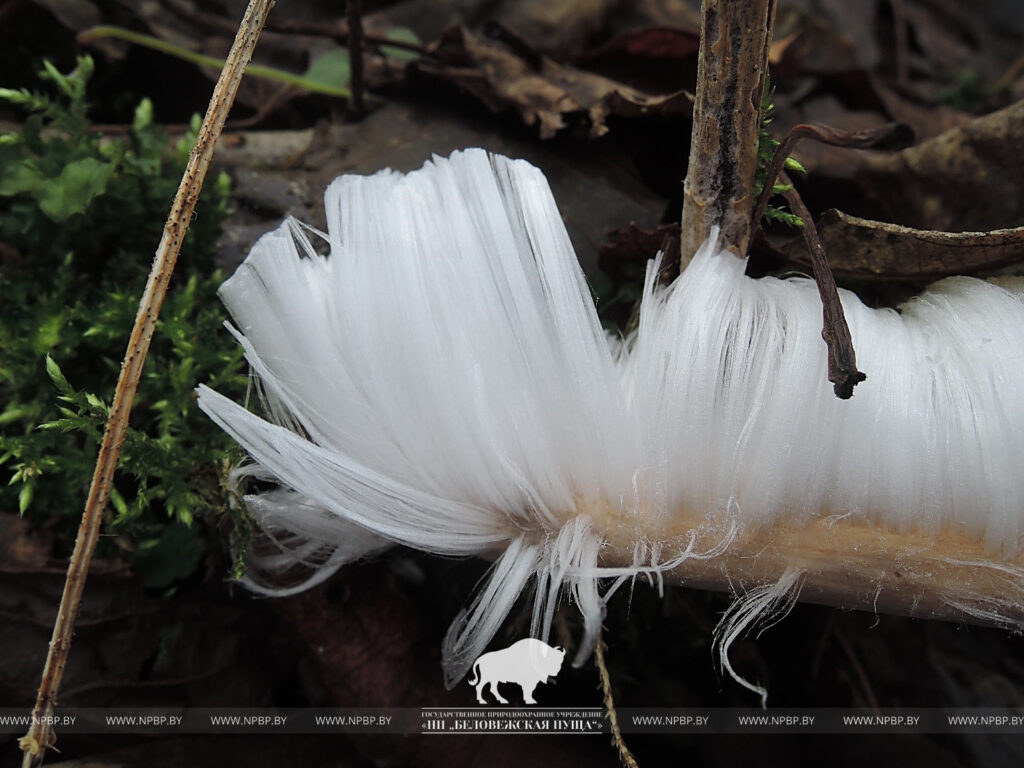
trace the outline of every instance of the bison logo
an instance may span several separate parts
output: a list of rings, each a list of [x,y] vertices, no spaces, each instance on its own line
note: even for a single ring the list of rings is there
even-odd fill
[[[538,639],[528,638],[519,641],[505,649],[481,655],[473,665],[474,678],[468,682],[475,686],[477,699],[480,704],[487,704],[483,696],[483,691],[488,685],[497,701],[503,704],[509,703],[498,691],[498,684],[504,682],[516,683],[521,687],[525,704],[536,704],[532,694],[539,683],[548,681],[559,673],[566,651],[560,647],[555,648]]]

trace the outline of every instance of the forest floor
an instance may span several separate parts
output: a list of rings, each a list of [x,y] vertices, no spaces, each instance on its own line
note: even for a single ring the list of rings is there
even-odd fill
[[[254,79],[244,83],[215,164],[231,176],[234,212],[223,228],[218,257],[227,269],[240,262],[255,239],[289,215],[323,228],[322,190],[339,174],[415,169],[432,155],[472,146],[527,159],[545,171],[608,325],[626,323],[642,269],[679,221],[698,50],[699,4],[688,0],[407,0],[365,3],[365,33],[412,43],[402,51],[367,42],[366,114],[356,115],[348,101]],[[854,150],[803,141],[794,154],[808,171],[796,185],[817,220],[839,282],[875,304],[893,304],[947,273],[1006,273],[1023,250],[1024,12],[1014,0],[957,3],[952,0],[780,1],[771,62],[777,138],[799,123],[821,123],[852,132],[899,121],[914,130],[915,146],[895,152]],[[92,572],[61,696],[63,705],[82,707],[414,707],[475,704],[471,685],[444,691],[439,652],[447,625],[488,566],[480,561],[444,560],[399,549],[343,569],[327,583],[292,598],[263,599],[228,581],[229,555],[211,550],[197,572],[171,590],[148,590],[123,562],[99,561]],[[1004,630],[851,612],[803,604],[762,636],[735,643],[733,666],[769,689],[769,708],[1024,708],[1024,644]],[[604,738],[297,736],[106,737],[66,735],[48,764],[65,766],[404,765],[616,765],[619,758]],[[612,682],[619,707],[755,708],[756,698],[715,669],[712,632],[731,597],[669,586],[663,595],[639,582],[612,599],[605,629]],[[80,51],[74,35],[100,24],[116,24],[210,55],[224,55],[243,6],[242,0],[160,0],[139,4],[107,0],[6,0],[0,3],[0,86],[30,88],[45,56],[67,71]],[[626,739],[643,767],[683,761],[695,766],[860,766],[880,757],[907,767],[1020,766],[1024,740],[999,735],[717,736],[632,734]],[[33,701],[65,572],[49,530],[0,509],[0,707],[28,707]],[[173,126],[204,110],[214,72],[155,51],[104,37],[89,48],[97,63],[92,120],[117,129],[144,95],[154,100],[157,121]],[[290,0],[276,6],[255,60],[300,72],[339,49],[340,1]],[[774,224],[755,246],[750,272],[806,271],[804,242],[793,230]],[[546,706],[601,706],[597,673],[590,663],[537,692]],[[938,232],[999,232],[922,256],[894,225]],[[554,634],[571,648],[580,630],[574,606],[563,605]],[[496,645],[522,636],[529,619],[524,607],[497,636]],[[0,750],[14,763],[16,735],[0,735]]]

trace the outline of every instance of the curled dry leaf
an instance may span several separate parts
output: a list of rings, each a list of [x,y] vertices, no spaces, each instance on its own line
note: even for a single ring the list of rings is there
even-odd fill
[[[684,91],[663,95],[651,95],[606,77],[558,63],[547,57],[534,52],[524,43],[502,28],[491,26],[492,39],[485,39],[461,27],[448,30],[433,49],[433,57],[418,64],[417,69],[425,75],[451,84],[475,97],[495,114],[509,110],[517,113],[526,125],[538,127],[541,138],[550,138],[568,127],[582,127],[590,137],[598,137],[608,133],[607,118],[612,115],[631,117],[657,113],[689,115],[692,110],[692,97]]]
[[[923,229],[950,232],[984,231],[1014,227],[1021,223],[1020,200],[1020,181],[1024,176],[1024,155],[1019,151],[1024,142],[1024,100],[1003,109],[973,120],[925,142],[897,153],[869,157],[858,179],[865,193],[874,199],[880,210],[893,211],[902,224]]]
[[[986,272],[1020,262],[1024,253],[1024,227],[983,232],[965,232],[955,233],[918,229],[851,216],[831,208],[823,214],[816,225],[835,275],[849,278],[918,281],[936,279],[950,275]],[[793,263],[809,267],[810,263],[801,240],[796,238],[783,249]]]
[[[679,247],[680,227],[678,223],[674,223],[661,225],[652,230],[644,230],[632,222],[629,227],[612,230],[608,236],[608,241],[600,246],[598,253],[598,266],[621,282],[622,264],[645,264],[660,252],[664,253],[661,277],[671,279],[680,272]]]
[[[670,27],[645,27],[620,34],[575,61],[577,65],[645,92],[664,94],[693,88],[696,81],[697,60],[700,42],[698,32]]]

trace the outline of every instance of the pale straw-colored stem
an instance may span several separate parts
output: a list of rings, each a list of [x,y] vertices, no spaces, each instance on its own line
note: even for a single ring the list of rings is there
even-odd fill
[[[771,527],[736,527],[724,519],[698,519],[679,514],[665,530],[645,531],[620,525],[604,531],[608,545],[603,552],[602,564],[612,566],[633,564],[635,540],[647,538],[661,542],[675,542],[675,546],[663,546],[664,559],[671,559],[674,553],[688,548],[695,555],[715,551],[728,541],[724,551],[709,558],[689,557],[664,574],[665,581],[705,589],[742,593],[759,586],[778,581],[785,572],[796,570],[804,573],[799,600],[838,607],[925,618],[1024,627],[1024,556],[1003,556],[976,538],[952,529],[933,533],[895,531],[880,524],[840,516],[819,518],[807,522],[781,521]]]
[[[250,0],[230,53],[218,79],[194,149],[171,207],[140,304],[123,362],[69,567],[29,731],[19,742],[25,768],[41,761],[46,749],[53,746],[56,738],[49,720],[55,706],[88,571],[95,548],[132,405],[156,323],[177,258],[214,153],[215,147],[268,14],[275,0]]]

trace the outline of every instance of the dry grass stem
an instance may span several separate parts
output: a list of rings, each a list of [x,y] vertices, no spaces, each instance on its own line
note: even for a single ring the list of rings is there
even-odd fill
[[[215,87],[193,151],[174,199],[139,307],[121,369],[72,556],[33,713],[32,727],[18,743],[23,751],[23,768],[39,763],[46,750],[55,744],[55,735],[49,719],[55,707],[89,568],[95,548],[132,405],[156,323],[180,249],[190,222],[220,135],[259,36],[274,0],[250,0],[230,53]]]

